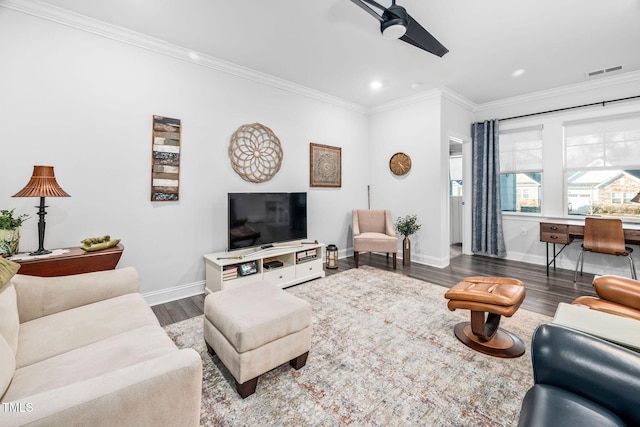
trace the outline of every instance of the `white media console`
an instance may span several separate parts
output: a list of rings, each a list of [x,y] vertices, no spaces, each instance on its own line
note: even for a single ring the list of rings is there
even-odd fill
[[[204,255],[206,270],[206,291],[209,293],[231,288],[246,283],[258,281],[267,281],[283,288],[325,276],[324,267],[324,244],[318,243],[294,243],[278,245],[265,249],[252,249],[213,253]]]

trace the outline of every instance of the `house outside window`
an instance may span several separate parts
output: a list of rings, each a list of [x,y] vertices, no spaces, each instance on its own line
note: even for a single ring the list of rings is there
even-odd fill
[[[624,192],[611,192],[611,204],[620,204],[631,203],[631,199],[636,195],[634,193]]]
[[[502,212],[541,213],[542,203],[542,126],[536,126],[505,131],[501,131],[499,137],[500,159],[500,191]]]
[[[640,113],[564,123],[564,138],[567,209],[569,215],[600,215],[604,216],[640,218],[640,204],[629,201],[640,191]]]

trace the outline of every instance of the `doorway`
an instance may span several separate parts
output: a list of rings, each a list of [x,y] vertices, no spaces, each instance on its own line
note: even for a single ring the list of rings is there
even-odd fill
[[[463,254],[463,220],[464,216],[463,187],[463,141],[456,138],[449,138],[449,202],[450,248],[450,259],[451,259]]]

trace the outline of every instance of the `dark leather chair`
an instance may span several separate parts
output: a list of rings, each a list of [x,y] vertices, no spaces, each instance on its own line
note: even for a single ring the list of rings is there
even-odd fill
[[[534,333],[531,349],[534,380],[535,385],[527,391],[522,403],[518,426],[522,427],[553,426],[640,426],[640,354],[626,348],[580,332],[554,324],[546,324],[538,327]]]

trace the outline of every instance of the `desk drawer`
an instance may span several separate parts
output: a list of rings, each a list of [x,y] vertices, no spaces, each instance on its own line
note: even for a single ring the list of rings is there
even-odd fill
[[[570,242],[568,225],[564,224],[544,223],[540,223],[540,240],[543,242],[552,243],[567,244]]]

